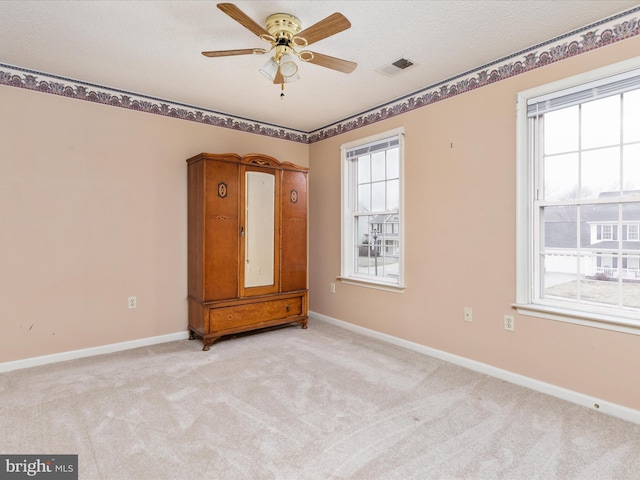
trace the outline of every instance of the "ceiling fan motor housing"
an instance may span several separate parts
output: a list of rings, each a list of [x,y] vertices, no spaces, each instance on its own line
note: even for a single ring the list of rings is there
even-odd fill
[[[295,35],[301,31],[301,23],[299,19],[292,15],[284,13],[279,13],[268,16],[265,22],[266,29],[271,35],[277,39],[284,37],[290,41]]]
[[[265,28],[274,39],[273,45],[276,49],[275,59],[278,64],[282,56],[291,52],[296,53],[293,48],[294,44],[293,39],[301,30],[301,23],[299,19],[292,15],[284,13],[278,13],[269,16],[265,21]],[[292,75],[296,73],[294,71]]]

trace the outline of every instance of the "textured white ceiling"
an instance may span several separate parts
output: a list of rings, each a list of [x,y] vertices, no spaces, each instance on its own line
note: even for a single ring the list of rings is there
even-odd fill
[[[280,100],[280,87],[271,83],[257,71],[268,58],[266,54],[206,59],[200,51],[264,47],[268,45],[218,9],[215,1],[22,1],[2,0],[0,4],[0,62],[24,68],[158,98],[307,132],[323,127],[488,63],[639,5],[637,1],[619,0],[511,0],[271,1],[237,1],[233,2],[260,25],[269,14],[283,12],[297,16],[305,28],[339,10],[353,23],[350,29],[312,45],[311,50],[357,62],[358,68],[349,75],[310,64],[300,64],[300,81],[286,85],[284,100]],[[382,76],[376,69],[401,57],[410,58],[417,65],[393,77]]]

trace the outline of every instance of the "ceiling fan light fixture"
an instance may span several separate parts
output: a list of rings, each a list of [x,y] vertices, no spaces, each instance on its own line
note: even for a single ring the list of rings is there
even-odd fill
[[[270,80],[273,81],[278,70],[279,66],[273,57],[272,57],[258,70]]]
[[[298,67],[294,61],[292,56],[288,54],[284,54],[280,59],[280,72],[282,76],[286,78],[296,76],[298,69]]]
[[[283,79],[284,83],[291,83],[296,81],[300,79],[300,77],[298,73],[293,74],[295,75],[288,76],[284,76],[283,74]]]

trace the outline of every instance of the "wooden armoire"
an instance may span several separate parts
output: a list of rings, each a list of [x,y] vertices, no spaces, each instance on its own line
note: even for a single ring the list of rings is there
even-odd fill
[[[187,160],[188,167],[188,294],[190,339],[201,338],[205,351],[222,336],[288,323],[297,322],[306,328],[308,317],[307,262],[307,169],[260,154],[239,155],[202,153]]]

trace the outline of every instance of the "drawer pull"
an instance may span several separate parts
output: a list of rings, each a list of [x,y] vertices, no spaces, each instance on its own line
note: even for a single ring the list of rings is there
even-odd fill
[[[286,305],[286,312],[289,312],[290,310],[290,306],[288,305]]]

